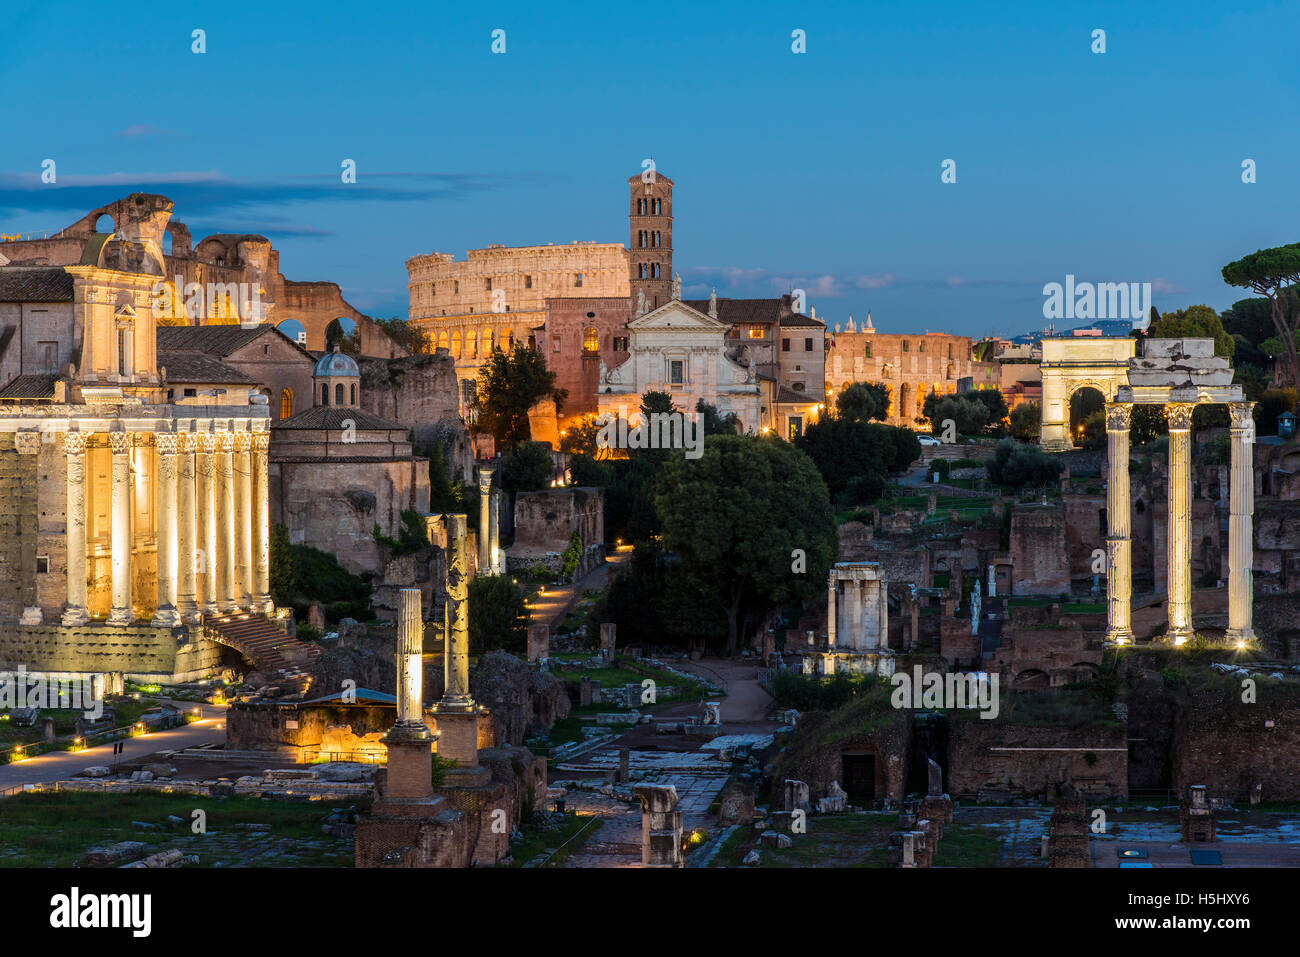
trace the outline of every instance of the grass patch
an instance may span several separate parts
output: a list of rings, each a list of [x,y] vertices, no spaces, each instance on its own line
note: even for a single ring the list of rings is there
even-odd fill
[[[994,867],[997,863],[999,847],[998,838],[986,829],[973,825],[952,823],[944,826],[943,834],[932,859],[932,867]]]
[[[581,847],[603,824],[601,818],[568,813],[563,816],[559,828],[547,828],[540,825],[541,817],[522,828],[523,839],[512,844],[510,850],[511,862],[500,866],[519,868],[552,849],[557,849],[544,866],[549,867],[559,866]]]
[[[128,841],[145,842],[148,854],[171,848],[199,856],[200,866],[319,867],[351,867],[354,860],[354,840],[322,834],[321,824],[332,808],[328,802],[267,801],[249,797],[219,798],[142,791],[93,793],[78,792],[24,793],[0,801],[0,867],[72,867],[89,847]],[[196,808],[206,813],[206,834],[193,834],[190,827]],[[267,834],[237,829],[236,824],[262,824],[271,827]],[[137,830],[134,821],[158,825],[154,830]],[[179,824],[166,822],[169,814],[183,819]]]

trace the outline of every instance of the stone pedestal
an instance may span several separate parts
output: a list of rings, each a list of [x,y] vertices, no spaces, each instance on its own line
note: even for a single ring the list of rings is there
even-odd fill
[[[549,657],[550,626],[543,624],[538,625],[530,625],[528,629],[528,642],[527,649],[528,659],[530,663],[539,661]]]
[[[676,868],[683,866],[682,851],[682,812],[677,810],[678,797],[674,786],[654,785],[636,785],[634,790],[642,805],[642,867]]]
[[[437,752],[442,759],[454,759],[457,763],[457,770],[472,769],[478,767],[478,735],[480,714],[478,708],[468,711],[446,711],[439,705],[435,710],[438,733]]]

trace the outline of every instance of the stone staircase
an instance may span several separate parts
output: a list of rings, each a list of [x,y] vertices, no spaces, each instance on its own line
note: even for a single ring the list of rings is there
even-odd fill
[[[321,653],[320,648],[288,636],[282,627],[261,615],[246,613],[236,613],[224,615],[205,615],[204,624],[209,638],[237,650],[260,671],[269,674],[282,670],[297,671],[306,669]]]

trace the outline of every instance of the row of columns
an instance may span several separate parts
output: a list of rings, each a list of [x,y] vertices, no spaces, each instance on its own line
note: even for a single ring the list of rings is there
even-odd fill
[[[1171,403],[1166,406],[1168,423],[1168,465],[1166,558],[1168,639],[1181,645],[1194,635],[1191,594],[1191,514],[1192,500],[1191,427],[1195,403]],[[1129,471],[1132,403],[1106,403],[1106,415],[1109,475],[1107,487],[1108,617],[1107,640],[1122,644],[1133,641],[1131,610],[1132,583],[1131,498]],[[1231,420],[1230,433],[1231,465],[1228,563],[1229,615],[1227,639],[1237,642],[1252,640],[1253,478],[1252,449],[1255,435],[1250,402],[1228,403]]]
[[[225,613],[241,610],[269,612],[269,529],[268,434],[264,432],[153,432],[156,468],[157,605],[152,624],[166,626],[199,622],[203,613]],[[124,625],[135,620],[132,608],[131,450],[136,441],[134,433],[108,432],[111,453],[111,608],[107,622]],[[67,593],[63,624],[78,625],[89,621],[87,594],[86,443],[89,432],[65,433],[67,488]]]

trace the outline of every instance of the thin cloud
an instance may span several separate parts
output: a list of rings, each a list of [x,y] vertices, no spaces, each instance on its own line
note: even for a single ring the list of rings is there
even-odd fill
[[[149,136],[172,136],[172,131],[148,124],[134,124],[112,134],[113,138],[131,138]]]

